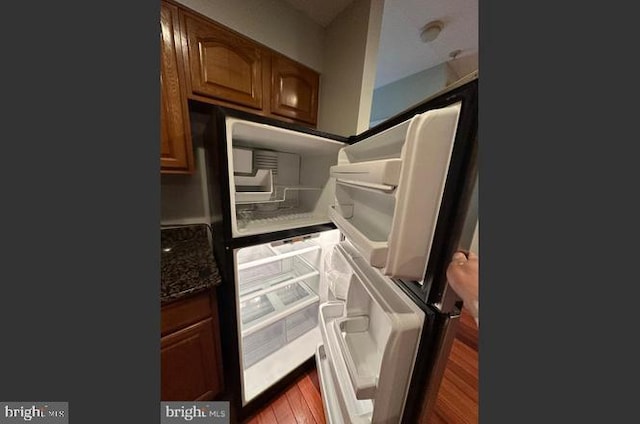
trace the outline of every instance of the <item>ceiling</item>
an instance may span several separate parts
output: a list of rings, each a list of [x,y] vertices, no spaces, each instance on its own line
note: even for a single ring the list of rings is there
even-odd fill
[[[450,53],[456,50],[461,50],[456,61],[477,69],[478,45],[478,0],[384,0],[384,7],[376,73],[375,88],[379,87],[451,60]],[[333,19],[354,0],[284,0],[324,27],[330,24]],[[423,26],[433,20],[441,20],[445,25],[438,38],[428,44],[420,41],[420,32]]]
[[[296,9],[304,13],[314,21],[323,27],[327,27],[339,13],[343,11],[354,0],[284,0]]]

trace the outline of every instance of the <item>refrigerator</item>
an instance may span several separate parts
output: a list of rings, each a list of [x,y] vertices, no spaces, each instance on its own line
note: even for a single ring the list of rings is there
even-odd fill
[[[446,284],[446,268],[455,250],[469,247],[470,239],[464,232],[477,218],[477,208],[469,207],[477,178],[478,78],[474,74],[394,117],[358,135],[343,137],[223,107],[213,106],[205,135],[208,198],[215,256],[224,281],[218,290],[226,395],[231,402],[232,422],[240,422],[262,407],[308,369],[316,366],[326,419],[330,423],[404,423],[425,422],[434,405],[460,313],[461,301]]]

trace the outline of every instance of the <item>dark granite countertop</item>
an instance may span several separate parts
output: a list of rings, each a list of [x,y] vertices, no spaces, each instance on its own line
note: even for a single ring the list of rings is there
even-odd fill
[[[165,304],[191,294],[209,289],[220,283],[221,279],[208,236],[209,228],[206,224],[191,225],[167,228],[161,228],[161,303]]]

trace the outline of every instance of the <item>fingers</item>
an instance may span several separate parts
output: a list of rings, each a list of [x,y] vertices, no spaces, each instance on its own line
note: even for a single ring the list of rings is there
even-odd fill
[[[452,260],[457,261],[465,261],[467,260],[467,256],[462,252],[460,251],[458,251],[453,254]]]
[[[473,252],[469,251],[459,250],[452,255],[451,264],[452,265],[456,264],[462,266],[469,262],[478,262],[478,255]]]

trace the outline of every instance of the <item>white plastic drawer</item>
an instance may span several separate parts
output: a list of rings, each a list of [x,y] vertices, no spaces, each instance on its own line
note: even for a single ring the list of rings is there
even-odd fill
[[[316,327],[318,322],[318,309],[319,303],[315,302],[299,311],[288,316],[285,321],[286,325],[286,339],[288,343],[300,336]]]
[[[276,309],[268,297],[264,295],[260,295],[244,301],[240,303],[241,319],[243,325],[249,324],[260,319],[261,318],[274,312]]]
[[[280,320],[273,324],[242,338],[243,348],[243,352],[244,368],[247,368],[279,349],[286,344],[285,329],[284,321]]]

